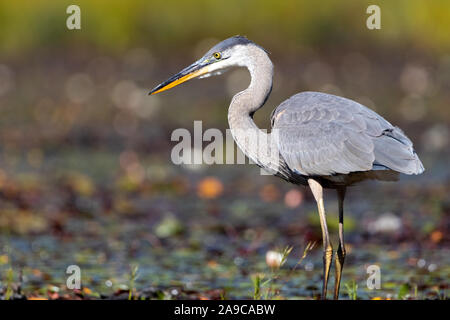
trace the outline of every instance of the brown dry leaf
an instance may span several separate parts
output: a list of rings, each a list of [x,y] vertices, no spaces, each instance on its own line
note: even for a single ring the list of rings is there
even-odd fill
[[[94,192],[95,191],[95,187],[94,183],[91,178],[86,175],[79,173],[71,173],[67,178],[67,182],[68,184],[76,193],[87,196],[91,196]]]
[[[90,289],[86,287],[85,287],[82,289],[83,293],[88,295],[92,294],[92,293],[91,289]]]
[[[28,210],[7,209],[1,212],[3,213],[0,216],[0,227],[5,228],[12,231],[20,234],[24,234],[32,232],[44,232],[48,227],[48,220],[45,219],[41,213],[36,212]]]
[[[443,238],[443,233],[441,231],[437,230],[435,231],[433,231],[430,236],[432,242],[435,243],[439,243]]]
[[[397,259],[399,256],[400,255],[398,251],[394,250],[390,250],[392,251],[387,251],[387,254],[390,259]]]
[[[3,265],[8,263],[9,261],[9,259],[8,255],[0,255],[0,265]]]
[[[44,297],[37,296],[33,297],[29,297],[28,300],[48,300],[48,298]]]
[[[198,184],[197,189],[197,193],[199,197],[204,198],[210,199],[215,198],[221,195],[223,191],[223,186],[221,182],[217,178],[213,177],[207,177],[204,179]]]
[[[263,201],[268,202],[273,202],[279,199],[280,195],[279,190],[272,184],[267,184],[269,185],[265,185],[260,191],[260,197]]]
[[[2,170],[0,168],[0,189],[1,189],[5,186],[7,185],[7,178],[6,173]]]
[[[37,277],[42,277],[42,272],[38,269],[32,269],[32,274]]]
[[[213,269],[217,268],[218,264],[219,265],[216,261],[212,260],[209,260],[207,263],[208,267],[209,267]]]

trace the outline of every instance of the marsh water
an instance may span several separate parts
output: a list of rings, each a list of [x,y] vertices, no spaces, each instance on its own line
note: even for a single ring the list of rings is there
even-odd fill
[[[149,298],[160,299],[251,299],[255,298],[255,276],[269,281],[260,288],[260,299],[314,299],[320,296],[322,265],[321,233],[314,200],[306,188],[287,184],[272,176],[260,176],[257,166],[209,166],[193,169],[160,163],[143,154],[141,164],[148,169],[142,181],[122,173],[111,177],[111,172],[120,172],[117,162],[104,160],[121,157],[101,152],[77,153],[57,154],[42,159],[52,170],[47,172],[45,163],[40,170],[26,168],[19,160],[13,165],[21,168],[20,174],[8,177],[2,188],[2,204],[6,206],[0,220],[1,234],[0,269],[3,286],[21,287],[21,292],[28,297],[89,298],[113,298],[128,299],[131,288],[133,299]],[[449,253],[445,232],[445,181],[437,177],[427,186],[422,177],[408,177],[397,183],[383,183],[369,182],[349,189],[346,201],[345,228],[348,255],[345,264],[341,294],[344,299],[393,298],[445,298],[448,293]],[[337,200],[333,190],[328,190],[325,195],[329,226],[333,242],[337,240]],[[287,246],[294,247],[279,270],[266,264],[267,251],[282,252]],[[72,264],[81,269],[81,290],[67,289],[70,274],[66,270]],[[381,289],[369,289],[367,283],[371,274],[368,269],[372,264],[380,267]],[[315,247],[298,263],[308,243],[315,243]]]

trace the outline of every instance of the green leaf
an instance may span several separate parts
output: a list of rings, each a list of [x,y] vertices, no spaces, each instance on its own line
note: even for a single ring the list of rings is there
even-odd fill
[[[398,292],[398,299],[400,299],[401,300],[406,298],[406,294],[407,296],[410,292],[411,288],[409,284],[407,283],[405,283],[401,285]]]

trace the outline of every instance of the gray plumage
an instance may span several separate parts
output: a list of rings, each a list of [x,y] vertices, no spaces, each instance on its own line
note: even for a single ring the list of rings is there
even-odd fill
[[[252,45],[256,46],[265,51],[267,51],[265,49],[256,44],[250,40],[243,36],[237,36],[231,37],[220,42],[216,45],[211,48],[205,55],[205,56],[209,56],[211,54],[215,52],[224,52],[238,45]]]
[[[325,187],[332,188],[349,185],[368,179],[373,179],[389,181],[398,180],[398,173],[411,174],[421,174],[424,170],[423,165],[414,150],[411,140],[398,128],[370,109],[352,100],[329,94],[314,92],[302,92],[291,97],[280,104],[271,114],[272,134],[267,135],[275,142],[268,148],[276,148],[278,152],[278,159],[273,158],[273,152],[263,150],[256,136],[265,136],[253,121],[252,116],[267,100],[272,88],[273,66],[265,50],[243,37],[233,37],[222,42],[209,51],[222,50],[235,50],[235,55],[242,55],[239,65],[247,67],[250,72],[252,80],[248,88],[234,96],[229,109],[229,121],[231,130],[238,145],[248,157],[261,167],[274,171],[276,175],[290,182],[307,185],[307,177],[313,177]],[[258,132],[249,136],[249,132]],[[277,139],[273,138],[275,130]]]
[[[419,174],[423,172],[424,168],[413,148],[412,142],[399,128],[392,125],[377,113],[354,101],[334,95],[316,92],[304,92],[295,95],[281,103],[273,112],[271,118],[273,130],[279,130],[278,149],[286,164],[294,173],[307,176],[339,176],[326,179],[331,181],[356,182],[363,178],[360,172],[366,172],[375,170],[392,171],[408,174]],[[383,180],[391,180],[396,178],[394,172],[371,172],[365,177]],[[344,179],[338,175],[357,173],[348,179]]]
[[[273,65],[266,50],[245,37],[236,36],[227,39],[214,46],[200,59],[153,89],[150,94],[158,93],[189,74],[198,73],[201,78],[220,74],[231,67],[247,67],[251,76],[251,82],[248,88],[236,94],[233,98],[229,108],[228,118],[231,131],[236,142],[245,154],[258,165],[288,181],[300,184],[307,184],[308,177],[313,177],[325,187],[334,188],[353,184],[365,179],[396,180],[398,173],[411,174],[420,174],[425,170],[413,148],[412,142],[399,128],[392,125],[382,117],[368,108],[354,101],[334,95],[316,92],[303,92],[295,95],[284,101],[271,114],[272,132],[268,134],[257,127],[253,120],[253,115],[267,100],[272,89]],[[261,144],[261,140],[269,143]]]
[[[317,203],[323,239],[323,258],[324,264],[322,298],[326,298],[328,278],[333,255],[333,250],[328,232],[323,199],[323,188],[336,188],[338,196],[339,216],[339,243],[336,253],[335,265],[336,269],[334,299],[338,299],[341,277],[346,254],[344,242],[344,200],[347,186],[366,179],[395,180],[399,173],[410,174],[420,174],[425,170],[413,148],[412,142],[399,128],[392,125],[377,113],[354,101],[333,95],[315,92],[303,92],[295,95],[280,104],[271,115],[272,131],[268,133],[258,128],[253,120],[254,113],[265,104],[272,88],[273,65],[265,50],[244,37],[237,36],[225,40],[213,47],[200,59],[153,89],[149,94],[154,94],[168,89],[193,77],[204,77],[219,74],[231,67],[247,67],[252,78],[249,87],[234,96],[229,107],[228,119],[232,135],[240,149],[259,166],[290,182],[309,186]]]

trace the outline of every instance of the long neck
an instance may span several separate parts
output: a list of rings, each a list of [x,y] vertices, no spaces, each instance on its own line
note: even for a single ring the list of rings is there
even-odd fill
[[[255,46],[256,47],[249,48],[252,59],[248,59],[242,64],[249,69],[251,77],[251,82],[248,88],[234,96],[229,107],[228,118],[231,132],[237,144],[240,148],[251,160],[259,165],[268,169],[277,171],[279,162],[279,155],[277,147],[272,138],[266,131],[259,129],[253,120],[253,115],[266,101],[272,89],[273,65],[268,56],[263,50]]]

